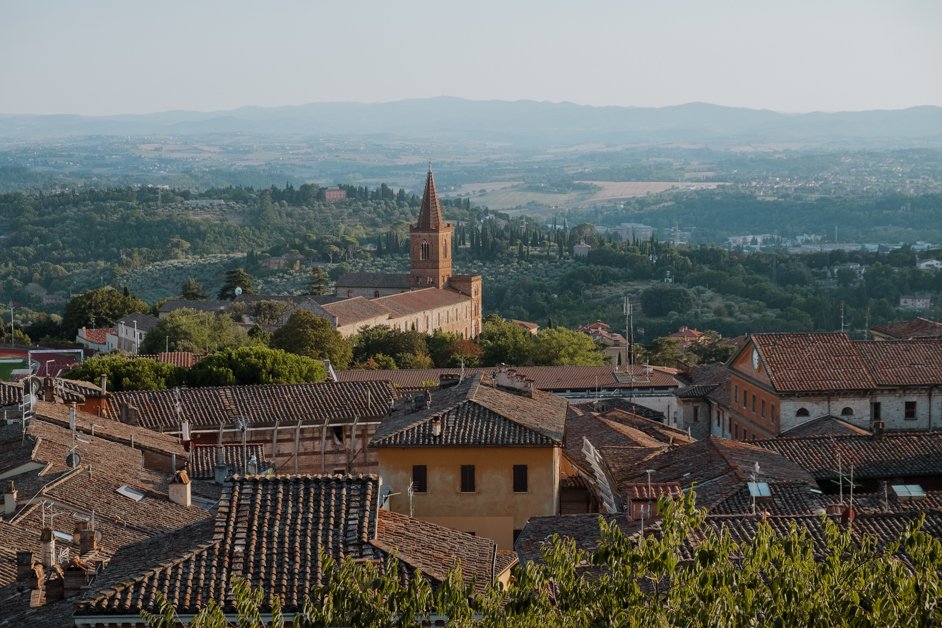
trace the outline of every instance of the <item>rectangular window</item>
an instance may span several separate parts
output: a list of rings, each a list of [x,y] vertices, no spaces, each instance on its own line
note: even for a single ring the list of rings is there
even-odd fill
[[[776,409],[774,403],[773,402],[770,406],[770,416],[771,422],[775,423],[775,413]]]
[[[699,419],[699,412],[700,408],[698,406],[694,406],[693,411],[693,421],[698,423]]]
[[[513,465],[513,491],[516,493],[524,493],[528,491],[528,469],[527,465]]]
[[[879,420],[882,418],[881,413],[881,402],[873,402],[871,405],[871,414],[873,420]]]
[[[762,398],[761,403],[761,415],[764,419],[766,416],[766,400]]]
[[[412,483],[413,491],[417,493],[423,493],[427,492],[427,465],[413,465],[412,470]]]
[[[752,412],[755,413],[756,411],[756,397],[754,393],[752,395]]]
[[[461,471],[461,492],[475,492],[475,465],[461,465],[460,469]]]
[[[916,401],[906,401],[905,404],[904,414],[904,418],[908,420],[912,420],[916,419]]]
[[[734,394],[733,398],[734,400],[738,400],[739,396],[739,389],[738,384],[734,384]]]
[[[743,407],[747,407],[748,405],[748,393],[744,388],[742,398],[742,403]]]
[[[739,429],[738,424],[734,424],[734,438],[738,439],[739,437]]]

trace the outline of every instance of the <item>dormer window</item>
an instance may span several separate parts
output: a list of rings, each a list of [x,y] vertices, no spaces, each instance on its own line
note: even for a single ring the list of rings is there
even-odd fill
[[[853,416],[854,412],[852,408],[850,407],[844,407],[841,411],[841,416]]]
[[[796,412],[796,417],[806,417],[811,416],[809,412],[806,408],[802,407],[803,408],[799,408]]]

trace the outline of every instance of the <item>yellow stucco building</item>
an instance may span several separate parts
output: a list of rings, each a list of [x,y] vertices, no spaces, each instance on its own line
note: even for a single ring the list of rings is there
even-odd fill
[[[513,549],[513,541],[530,517],[558,514],[559,481],[567,403],[566,399],[534,389],[531,381],[514,374],[498,371],[493,378],[477,375],[448,387],[419,394],[384,419],[370,443],[378,451],[379,471],[390,510],[494,540],[501,549]]]

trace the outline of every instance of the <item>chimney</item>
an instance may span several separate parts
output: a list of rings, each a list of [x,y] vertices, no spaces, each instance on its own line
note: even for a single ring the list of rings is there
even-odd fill
[[[100,533],[90,527],[86,527],[79,531],[79,537],[80,555],[84,555],[99,549],[98,542]]]
[[[225,484],[231,474],[231,467],[224,461],[224,452],[222,447],[217,447],[217,459],[214,471],[214,480],[220,486]]]
[[[43,378],[42,383],[42,399],[47,402],[51,403],[55,402],[55,395],[54,378],[48,376]]]
[[[432,424],[432,432],[435,437],[439,437],[442,432],[442,421],[441,416],[437,415],[433,417]]]
[[[847,507],[842,511],[841,516],[841,524],[846,527],[851,527],[855,519],[856,514],[854,509],[851,507]]]
[[[883,434],[885,426],[885,422],[882,420],[874,420],[872,424],[872,431],[874,436],[879,436]]]
[[[90,578],[85,566],[84,562],[79,559],[73,559],[64,571],[63,582],[64,596],[70,597],[87,588]]]
[[[88,526],[88,522],[83,520],[76,520],[74,524],[73,539],[73,545],[80,545],[81,534]]]
[[[139,425],[138,414],[137,408],[129,404],[122,404],[120,407],[120,419],[122,423],[135,426]]]
[[[10,479],[3,494],[3,509],[2,513],[5,515],[11,515],[16,511],[17,492],[14,481]]]
[[[18,551],[16,554],[16,577],[18,582],[27,582],[30,578],[33,572],[33,552],[29,551]]]
[[[52,601],[64,599],[64,574],[61,567],[57,566],[52,569],[50,574],[45,583],[45,601]]]
[[[102,390],[102,395],[103,397],[107,395],[107,374],[102,374],[100,378],[100,383],[99,385]]]
[[[176,472],[169,486],[169,498],[171,502],[187,507],[192,506],[191,489],[191,483],[187,473],[184,469]]]
[[[52,528],[46,527],[41,530],[41,562],[44,567],[50,568],[56,564],[56,554],[55,537]]]

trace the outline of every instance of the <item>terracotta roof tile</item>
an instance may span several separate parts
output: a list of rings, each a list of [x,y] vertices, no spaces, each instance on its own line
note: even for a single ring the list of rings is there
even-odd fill
[[[130,425],[81,411],[76,411],[76,427],[79,432],[90,435],[94,433],[96,437],[140,449],[149,450],[169,455],[178,455],[181,461],[185,459],[186,453],[177,437],[167,434],[160,434],[148,429]],[[69,407],[60,404],[37,402],[34,409],[35,415],[51,423],[67,427],[69,426]]]
[[[872,331],[878,334],[898,339],[906,339],[924,337],[933,337],[942,336],[942,323],[930,320],[923,317],[918,317],[911,320],[890,323],[873,327]]]
[[[430,406],[416,410],[408,403],[385,418],[378,428],[370,443],[373,447],[396,446],[532,446],[550,447],[562,444],[564,431],[567,401],[551,394],[535,390],[532,397],[499,389],[490,382],[482,382],[482,375],[476,375],[453,387],[428,393],[432,395]],[[441,420],[441,432],[437,437],[432,430],[436,416]]]
[[[833,435],[837,436],[844,435],[871,435],[871,432],[846,421],[838,417],[830,415],[826,415],[821,417],[802,423],[781,433],[780,436],[789,438]]]
[[[937,385],[942,383],[942,338],[918,338],[910,340],[884,341],[857,341],[855,344],[863,357],[878,386],[914,386]]]
[[[605,515],[594,513],[588,514],[548,516],[530,518],[515,543],[515,549],[521,564],[531,561],[541,562],[541,549],[544,543],[554,535],[575,540],[579,548],[586,551],[596,550],[601,537],[599,522],[600,518],[618,525],[624,535],[629,536],[639,531],[641,527],[640,521],[629,521],[625,514]]]
[[[466,583],[473,584],[476,592],[482,593],[497,575],[495,571],[496,544],[489,539],[474,536],[387,510],[379,510],[378,515],[377,537],[370,544],[390,555],[394,555],[415,570],[420,570],[435,584],[440,584],[446,579],[449,571],[459,563]]]
[[[550,392],[584,391],[641,388],[677,388],[681,385],[676,376],[659,367],[652,367],[649,373],[644,366],[637,365],[632,367],[633,378],[623,372],[615,373],[610,366],[517,366],[512,368],[519,374],[534,381],[534,387]],[[337,372],[339,380],[347,382],[385,380],[399,388],[413,390],[426,387],[428,382],[438,383],[441,376],[445,374],[459,375],[458,369],[410,369],[380,370],[350,370]],[[497,367],[465,368],[465,377],[483,373],[492,374]]]
[[[942,475],[942,431],[914,433],[886,433],[879,435],[818,436],[801,438],[780,438],[768,440],[752,441],[751,445],[775,451],[809,472],[818,480],[836,479],[839,458],[846,473],[853,463],[855,479],[874,479],[935,476]]]
[[[229,594],[233,577],[238,575],[263,588],[263,613],[275,597],[281,598],[284,611],[297,611],[314,585],[322,582],[321,549],[332,557],[386,561],[395,553],[408,576],[420,568],[434,583],[459,559],[469,581],[493,578],[496,548],[493,542],[378,509],[379,483],[375,476],[328,475],[300,476],[237,476],[226,486],[211,538],[201,526],[191,527],[192,534],[177,531],[137,546],[118,553],[111,563],[120,570],[112,576],[106,574],[83,602],[77,614],[83,617],[133,613],[153,608],[157,593],[163,593],[181,615],[197,611],[214,599],[228,610],[232,609]],[[153,546],[153,561],[138,560]]]
[[[357,417],[362,421],[374,421],[386,415],[391,401],[398,396],[388,381],[355,382],[303,384],[281,384],[195,388],[180,388],[184,418],[189,420],[192,428],[214,428],[232,423],[236,417],[245,416],[253,426],[270,426],[277,422],[295,424],[323,423],[327,419],[333,422],[348,423]],[[140,425],[156,430],[176,431],[180,430],[180,421],[175,408],[175,390],[139,391],[114,393],[108,407],[108,413],[111,418],[120,418],[120,406],[129,406],[137,409]]]
[[[254,456],[258,464],[257,471],[262,471],[265,466],[264,453],[264,445],[249,443],[244,447],[240,444],[229,444],[222,445],[196,445],[191,448],[187,468],[192,479],[214,479],[216,466],[220,451],[222,455],[222,462],[230,466],[234,474],[246,474],[245,461]]]
[[[781,392],[857,390],[867,390],[875,387],[875,382],[854,343],[846,333],[808,333],[802,334],[781,333],[777,334],[755,334],[751,337],[765,365],[775,389]]]
[[[109,328],[81,328],[78,335],[84,338],[87,342],[100,345],[105,345],[109,334],[113,335],[117,334],[117,327],[111,327]]]
[[[339,327],[353,324],[363,321],[368,321],[378,318],[384,319],[389,318],[392,314],[390,309],[372,299],[367,299],[363,297],[353,297],[322,305],[323,309],[335,318],[335,325]]]
[[[440,289],[432,287],[395,294],[372,299],[371,303],[384,307],[389,311],[392,318],[402,317],[444,307],[455,306],[470,303],[471,298],[453,290],[447,289]]]

